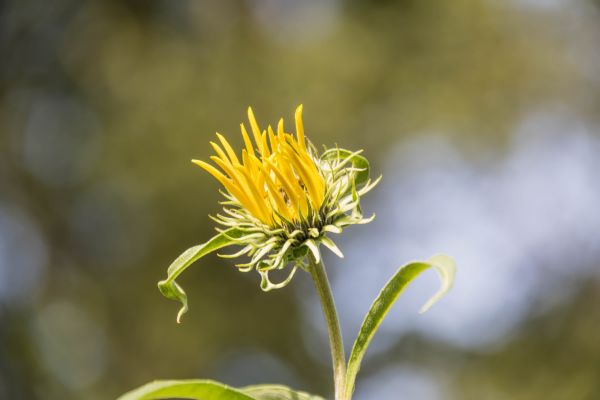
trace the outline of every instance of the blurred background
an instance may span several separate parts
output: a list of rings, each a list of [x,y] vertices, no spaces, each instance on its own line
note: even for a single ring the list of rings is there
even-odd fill
[[[348,349],[375,294],[402,263],[441,252],[455,256],[459,267],[455,289],[425,316],[416,310],[438,286],[436,275],[428,273],[412,285],[388,316],[368,353],[357,383],[356,399],[457,400],[600,399],[600,2],[592,0],[509,0],[397,1],[338,0],[126,1],[0,1],[0,399],[109,399],[155,378],[215,378],[235,386],[274,381],[330,397],[330,361],[324,324],[309,276],[300,273],[286,289],[262,294],[257,273],[238,273],[229,261],[211,256],[192,266],[180,280],[190,296],[190,309],[181,326],[174,323],[178,304],[163,298],[155,287],[171,261],[183,250],[212,236],[214,225],[207,215],[219,211],[217,183],[189,160],[210,156],[209,142],[217,129],[240,145],[239,127],[250,104],[263,124],[292,119],[294,107],[303,102],[307,133],[315,144],[365,150],[375,175],[384,174],[383,182],[365,198],[364,209],[379,216],[371,225],[352,227],[338,241],[347,258],[326,257]]]

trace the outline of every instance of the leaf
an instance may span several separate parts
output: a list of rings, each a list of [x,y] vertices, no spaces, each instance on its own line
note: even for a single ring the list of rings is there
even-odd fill
[[[183,314],[187,312],[188,308],[187,296],[183,289],[174,280],[194,262],[206,255],[216,250],[231,245],[240,244],[235,240],[243,236],[243,232],[237,228],[231,228],[218,234],[205,243],[189,248],[176,259],[172,262],[167,271],[168,275],[166,279],[158,282],[158,287],[162,294],[167,298],[181,302],[182,306],[177,315],[177,322],[179,323]]]
[[[275,385],[268,384],[264,385],[256,385],[250,386],[240,389],[243,393],[250,395],[257,400],[324,400],[321,397],[298,391],[294,391],[287,387],[280,385]]]
[[[147,400],[176,398],[200,400],[324,400],[323,398],[303,392],[293,390],[285,386],[268,384],[248,386],[240,389],[233,388],[221,383],[209,380],[167,380],[163,381],[155,381],[142,386],[127,393],[118,398],[117,400]]]
[[[257,400],[257,398],[245,393],[241,390],[230,387],[221,383],[209,380],[166,380],[162,381],[155,381],[142,386],[127,393],[118,398],[117,400],[139,400],[170,399],[174,398],[183,399],[206,400]]]
[[[445,295],[452,287],[454,281],[456,269],[455,263],[453,259],[447,256],[439,254],[431,257],[426,261],[432,265],[434,269],[438,272],[442,284],[440,288],[420,309],[419,313],[424,313],[427,311]]]
[[[436,294],[421,308],[421,312],[425,312],[436,302],[448,292],[453,284],[455,272],[455,262],[450,257],[442,255],[436,255],[423,262],[412,262],[402,266],[386,284],[373,303],[363,322],[349,358],[346,377],[345,398],[350,398],[354,388],[355,379],[368,346],[384,318],[395,301],[412,280],[425,270],[433,268],[438,272],[442,285]]]

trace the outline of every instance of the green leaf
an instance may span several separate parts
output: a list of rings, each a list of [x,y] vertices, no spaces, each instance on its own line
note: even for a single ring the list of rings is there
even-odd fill
[[[177,315],[177,322],[179,323],[183,314],[187,312],[188,308],[187,296],[184,290],[174,281],[178,276],[193,263],[202,257],[216,250],[231,245],[240,244],[235,240],[243,236],[243,231],[237,228],[231,228],[215,236],[205,243],[190,248],[181,254],[177,259],[172,262],[167,271],[168,275],[166,279],[158,282],[158,287],[161,293],[167,298],[181,302],[182,306]]]
[[[278,385],[265,384],[267,385],[255,385],[246,387],[241,389],[243,393],[250,395],[257,400],[323,400],[323,398],[303,392],[294,391],[287,387]]]
[[[402,266],[386,284],[372,305],[363,322],[349,358],[347,371],[345,392],[346,398],[350,398],[354,388],[355,379],[368,346],[384,318],[393,304],[409,283],[425,270],[433,268],[438,272],[442,284],[437,293],[421,308],[421,312],[425,312],[436,302],[448,292],[453,284],[455,272],[455,262],[450,257],[442,255],[436,255],[423,262],[412,262]]]
[[[230,387],[221,383],[209,380],[167,380],[163,381],[154,381],[131,391],[121,396],[116,400],[141,400],[170,399],[174,398],[183,399],[206,400],[257,400],[258,398],[252,396],[244,393],[240,390]]]
[[[455,263],[453,259],[447,256],[440,254],[430,257],[427,261],[436,271],[440,277],[441,283],[441,287],[421,308],[419,312],[424,313],[427,311],[445,295],[452,287],[454,282],[456,269]]]

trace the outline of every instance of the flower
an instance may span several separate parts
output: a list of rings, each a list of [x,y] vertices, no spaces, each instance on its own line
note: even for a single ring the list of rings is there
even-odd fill
[[[266,291],[287,286],[298,268],[307,269],[307,257],[312,256],[315,263],[321,259],[319,244],[323,245],[342,258],[342,253],[328,235],[340,234],[345,226],[370,222],[375,217],[364,218],[360,205],[361,196],[372,189],[381,177],[373,181],[369,177],[369,164],[359,151],[353,152],[335,147],[324,151],[320,156],[305,136],[301,104],[295,111],[296,136],[285,132],[283,119],[279,120],[276,133],[270,125],[261,131],[252,109],[247,108],[252,137],[241,123],[241,132],[245,146],[240,153],[236,153],[225,137],[217,132],[218,142],[210,142],[216,154],[209,158],[214,164],[198,160],[191,161],[213,176],[224,188],[223,213],[212,217],[221,227],[217,228],[218,234],[206,243],[187,250],[169,267],[167,280],[159,282],[159,288],[165,296],[181,301],[184,305],[178,318],[187,310],[187,296],[174,280],[190,264],[207,253],[231,245],[240,245],[242,249],[233,254],[219,256],[230,258],[248,256],[250,261],[235,265],[242,271],[257,270],[261,276],[261,288]],[[277,284],[270,281],[269,271],[285,269],[291,265],[287,278]]]
[[[221,134],[216,133],[221,145],[211,141],[212,146],[216,153],[211,159],[222,171],[203,161],[193,159],[192,162],[203,168],[218,180],[228,190],[227,199],[237,202],[236,206],[247,211],[249,215],[259,222],[270,227],[275,227],[306,219],[312,211],[321,209],[325,193],[325,180],[316,163],[311,150],[307,148],[303,130],[302,115],[302,105],[296,109],[296,137],[284,132],[284,121],[280,118],[276,134],[271,127],[261,133],[251,108],[248,109],[248,116],[257,152],[242,122],[241,130],[245,145],[241,155],[241,162],[228,142]]]

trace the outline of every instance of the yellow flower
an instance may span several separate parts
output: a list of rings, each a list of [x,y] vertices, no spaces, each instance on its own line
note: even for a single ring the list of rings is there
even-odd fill
[[[273,226],[281,225],[283,219],[289,222],[300,221],[308,216],[310,210],[318,210],[322,206],[325,194],[325,181],[316,164],[311,151],[306,142],[302,118],[302,104],[295,111],[296,136],[285,132],[283,118],[279,120],[276,134],[270,125],[261,131],[251,108],[248,108],[248,117],[254,141],[253,143],[243,122],[240,126],[245,146],[241,153],[241,160],[222,134],[216,134],[221,145],[210,142],[217,155],[209,157],[221,170],[206,162],[199,160],[191,161],[206,170],[222,184],[231,196],[237,200],[251,215],[266,225]]]
[[[184,251],[168,268],[168,277],[159,283],[160,290],[167,297],[180,301],[182,305],[178,318],[187,311],[187,296],[175,279],[195,261],[207,254],[229,246],[241,246],[234,254],[218,254],[230,258],[247,257],[248,262],[236,264],[237,269],[244,272],[255,270],[261,275],[261,288],[266,291],[284,287],[290,282],[298,268],[307,270],[308,256],[319,262],[321,256],[320,244],[342,258],[342,253],[329,235],[341,233],[346,226],[368,223],[374,216],[364,218],[360,203],[361,197],[372,189],[380,179],[372,181],[369,176],[369,163],[360,153],[338,148],[329,149],[319,155],[305,137],[302,119],[302,105],[295,112],[296,135],[285,133],[283,119],[279,120],[276,133],[271,126],[260,130],[251,108],[247,109],[252,137],[241,123],[241,132],[245,146],[238,154],[225,138],[217,132],[218,142],[210,142],[217,155],[210,157],[214,165],[203,161],[191,160],[218,180],[225,188],[223,213],[212,217],[219,225],[216,235],[208,241]],[[286,269],[290,270],[286,278],[276,284],[269,279],[270,271]]]

